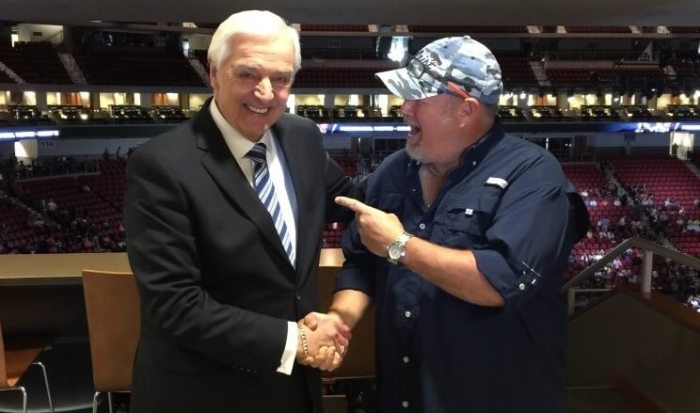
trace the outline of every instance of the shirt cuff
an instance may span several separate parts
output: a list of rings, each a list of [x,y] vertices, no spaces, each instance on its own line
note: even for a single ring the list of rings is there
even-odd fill
[[[287,337],[285,347],[280,361],[280,365],[276,371],[286,375],[291,375],[294,365],[296,357],[298,342],[298,327],[296,323],[289,321],[288,326]]]

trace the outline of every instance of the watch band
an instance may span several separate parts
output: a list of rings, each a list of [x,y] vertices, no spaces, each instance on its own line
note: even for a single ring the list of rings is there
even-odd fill
[[[398,265],[400,261],[405,255],[405,248],[407,243],[413,236],[413,235],[405,231],[397,237],[396,240],[387,246],[387,260],[394,265]]]

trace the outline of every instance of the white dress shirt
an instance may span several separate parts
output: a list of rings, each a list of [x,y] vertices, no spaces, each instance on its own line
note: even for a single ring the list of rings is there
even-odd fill
[[[221,132],[232,155],[243,172],[250,185],[254,188],[254,168],[253,161],[246,158],[246,154],[259,142],[265,143],[267,148],[266,157],[269,173],[273,183],[292,244],[292,248],[296,251],[297,232],[295,215],[288,194],[292,192],[294,188],[288,188],[287,182],[280,157],[282,156],[281,148],[269,129],[257,143],[250,141],[244,137],[226,121],[218,108],[216,101],[212,100],[209,109],[215,123]],[[286,342],[277,372],[290,375],[294,366],[297,350],[298,327],[296,323],[289,321]]]

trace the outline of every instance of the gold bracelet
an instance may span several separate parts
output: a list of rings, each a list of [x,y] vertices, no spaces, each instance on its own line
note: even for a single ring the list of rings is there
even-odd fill
[[[308,342],[305,331],[304,331],[302,327],[301,326],[298,328],[299,336],[302,345],[303,355],[304,357],[308,357],[309,353]]]

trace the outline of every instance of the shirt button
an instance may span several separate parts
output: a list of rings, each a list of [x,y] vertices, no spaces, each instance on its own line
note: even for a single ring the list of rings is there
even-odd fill
[[[424,223],[420,223],[419,226],[420,229],[423,230],[427,227],[426,226]]]
[[[402,404],[402,407],[407,408],[409,407],[409,403],[408,401],[404,401],[400,404]]]
[[[477,164],[477,161],[473,161],[472,164],[474,166],[478,165]]]
[[[404,356],[403,359],[402,359],[405,364],[408,364],[410,360],[411,359],[407,356]]]
[[[300,295],[296,295],[296,300],[299,301],[301,300],[301,296]]]
[[[411,312],[410,311],[406,311],[405,313],[405,317],[408,318],[412,317],[411,316]]]
[[[518,287],[521,291],[525,290],[526,287],[524,283],[520,283]]]

